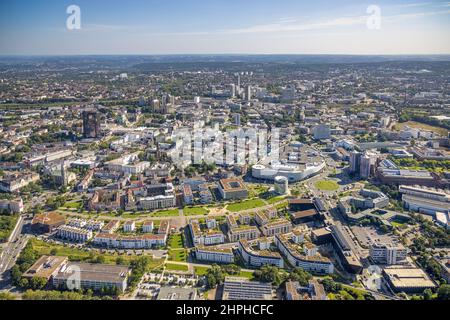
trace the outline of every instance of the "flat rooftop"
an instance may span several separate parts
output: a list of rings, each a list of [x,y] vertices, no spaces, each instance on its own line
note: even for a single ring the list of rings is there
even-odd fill
[[[243,179],[231,178],[229,179],[224,179],[220,180],[220,184],[221,188],[225,191],[230,191],[247,190],[247,189],[242,180]]]
[[[37,277],[49,279],[68,259],[68,257],[52,256],[48,256],[44,255],[37,260],[22,276],[28,278]]]
[[[60,215],[59,213],[53,212],[46,212],[48,213],[39,214],[33,217],[32,224],[38,224],[51,225],[59,223],[66,221],[65,220],[64,216]]]
[[[272,300],[272,287],[270,283],[265,283],[261,282],[251,281],[245,278],[235,277],[226,277],[225,279],[222,300]]]
[[[435,284],[422,269],[418,268],[387,268],[383,270],[386,276],[387,276],[394,287],[399,288],[433,288],[437,286]]]
[[[109,283],[116,283],[123,282],[127,278],[129,273],[131,270],[126,266],[116,265],[96,264],[73,262],[69,262],[66,267],[61,269],[54,278],[65,280],[69,279],[75,272],[80,272],[80,277],[81,281],[93,281]]]
[[[197,296],[196,289],[188,288],[179,288],[165,287],[161,287],[158,295],[157,300],[181,300],[185,301],[190,300],[196,300]]]

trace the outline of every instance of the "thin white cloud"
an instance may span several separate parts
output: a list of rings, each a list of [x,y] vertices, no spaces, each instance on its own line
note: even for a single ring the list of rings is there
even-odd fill
[[[239,28],[218,30],[195,32],[169,33],[157,34],[168,36],[172,35],[193,36],[224,35],[260,34],[271,33],[280,33],[297,32],[319,30],[343,27],[362,26],[366,25],[368,17],[369,16],[365,15],[364,16],[342,17],[329,20],[325,20],[303,24],[279,21],[268,24],[255,25],[243,28]],[[450,15],[450,10],[443,10],[441,11],[423,12],[393,15],[389,16],[381,16],[382,22],[398,22],[404,20],[441,15]]]
[[[420,7],[432,5],[434,5],[437,3],[429,2],[423,2],[421,3],[417,3],[401,4],[391,5],[388,7],[395,8],[403,8]]]
[[[406,19],[413,19],[425,17],[441,15],[446,15],[450,14],[450,10],[442,10],[444,11],[424,12],[413,13],[407,14],[403,14],[385,17],[384,20],[391,21],[398,21]]]

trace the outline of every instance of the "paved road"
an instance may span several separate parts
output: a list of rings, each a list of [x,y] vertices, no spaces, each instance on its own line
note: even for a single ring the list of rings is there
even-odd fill
[[[28,240],[29,236],[22,233],[23,231],[24,225],[28,221],[22,218],[18,220],[18,222],[10,238],[10,241],[4,244],[2,252],[0,254],[0,290],[8,288],[9,284],[9,271],[15,263],[18,257],[22,250],[25,246]]]

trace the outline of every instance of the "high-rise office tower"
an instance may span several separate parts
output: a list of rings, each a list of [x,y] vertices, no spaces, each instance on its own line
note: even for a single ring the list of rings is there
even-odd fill
[[[238,113],[237,113],[233,115],[234,123],[234,125],[239,126],[241,125],[241,115]]]
[[[375,153],[370,151],[366,151],[362,156],[360,162],[360,177],[365,179],[369,178],[372,172],[372,170],[376,165],[377,160],[379,156]]]
[[[246,89],[246,97],[247,101],[250,101],[252,97],[252,89],[250,85],[248,85]]]
[[[96,138],[100,137],[101,132],[100,127],[100,115],[97,111],[93,110],[86,110],[82,112],[83,124],[83,136],[86,138]]]
[[[230,94],[231,98],[235,98],[236,96],[236,88],[235,84],[231,84],[230,87]]]
[[[361,157],[361,153],[356,151],[352,151],[350,155],[350,172],[353,173],[358,172],[360,171]]]
[[[158,113],[160,112],[161,106],[160,101],[157,99],[153,99],[155,100],[152,100],[151,104],[152,110],[153,112]]]
[[[364,154],[360,159],[360,177],[363,178],[367,178],[370,176],[371,162],[371,158],[368,154]]]

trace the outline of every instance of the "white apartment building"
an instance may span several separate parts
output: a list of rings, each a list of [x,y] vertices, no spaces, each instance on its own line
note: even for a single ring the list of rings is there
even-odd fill
[[[78,242],[86,242],[92,239],[93,235],[92,231],[84,229],[73,227],[66,225],[62,225],[64,226],[60,226],[57,230],[57,237],[68,240]]]
[[[280,251],[287,259],[292,266],[303,269],[309,272],[324,274],[330,274],[334,272],[334,266],[331,260],[318,254],[314,255],[306,255],[298,250],[298,248],[292,244],[290,242],[288,235],[275,235],[275,242],[277,246]]]
[[[84,228],[87,223],[87,221],[83,219],[72,218],[68,220],[67,225],[72,227],[79,228]]]
[[[165,245],[167,239],[167,235],[163,234],[148,234],[136,236],[122,236],[114,234],[104,233],[100,233],[94,237],[93,243],[96,245],[110,248],[131,249],[150,249],[156,246],[161,246]]]
[[[269,223],[262,226],[261,229],[262,233],[267,237],[273,236],[279,234],[283,234],[288,233],[292,231],[292,226],[291,222],[285,219],[281,219]]]
[[[256,267],[260,267],[266,265],[271,265],[276,266],[283,269],[284,263],[282,256],[277,252],[272,252],[267,250],[263,250],[259,251],[252,249],[246,240],[239,241],[238,250],[241,255],[243,259],[248,265]]]
[[[124,224],[123,228],[124,232],[134,232],[136,229],[136,225],[134,221],[128,221]]]
[[[160,209],[171,208],[176,206],[176,197],[173,195],[157,195],[159,196],[149,197],[143,197],[138,199],[139,204],[139,208],[142,210],[153,210]]]
[[[103,227],[106,224],[102,221],[90,220],[88,220],[85,225],[84,228],[92,231],[100,231]]]
[[[32,172],[28,173],[16,173],[8,175],[1,180],[0,181],[0,191],[11,193],[18,191],[22,188],[26,186],[31,183],[38,181],[40,178],[39,174]]]
[[[230,248],[221,249],[212,247],[206,247],[200,246],[195,248],[196,259],[200,261],[206,261],[215,263],[219,263],[230,264],[234,262],[234,255],[232,249]]]
[[[395,265],[405,263],[407,256],[408,251],[403,245],[399,244],[387,244],[373,243],[370,247],[370,256],[372,260],[376,263],[384,264],[389,265]]]
[[[154,225],[153,221],[145,221],[143,225],[143,232],[146,233],[152,233],[154,229]]]
[[[240,240],[252,240],[256,239],[260,236],[260,232],[258,228],[254,226],[241,226],[239,227],[230,229],[228,235],[230,243],[231,242],[237,242]]]
[[[24,209],[23,201],[20,197],[18,200],[0,200],[0,210],[5,210],[9,212],[10,213],[22,213]]]
[[[219,231],[214,230],[202,231],[200,225],[198,221],[195,220],[190,222],[189,226],[192,238],[194,245],[202,245],[207,246],[221,244],[225,242],[225,237],[223,233]]]

